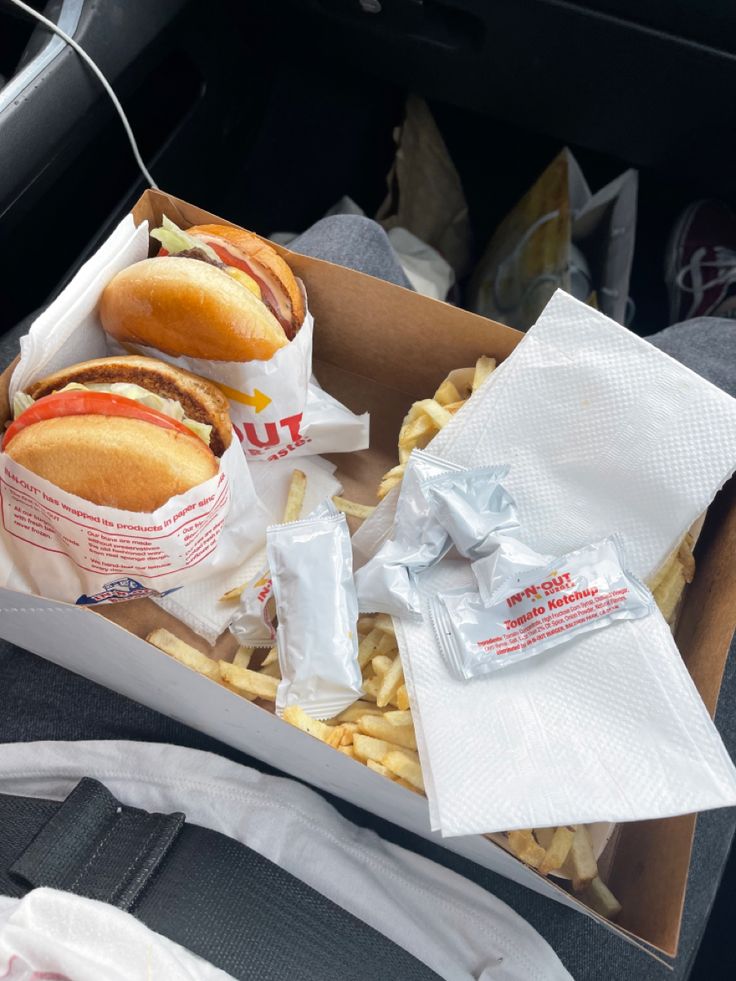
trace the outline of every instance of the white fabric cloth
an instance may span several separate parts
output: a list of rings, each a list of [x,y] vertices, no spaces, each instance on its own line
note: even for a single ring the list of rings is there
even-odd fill
[[[0,897],[0,977],[12,981],[104,981],[146,981],[156,979],[176,981],[227,981],[230,976],[179,945],[150,930],[131,915],[106,904],[52,889],[35,889],[22,900]]]
[[[290,780],[269,776],[208,753],[174,746],[121,741],[45,742],[6,745],[0,755],[0,787],[3,793],[64,799],[83,775],[98,779],[124,803],[157,812],[184,811],[188,821],[227,834],[275,862],[412,953],[441,976],[452,981],[570,981],[570,976],[542,936],[501,901],[462,877],[418,855],[382,840],[374,832],[353,826],[312,790]],[[150,978],[213,980],[226,976],[183,958],[181,950],[148,931],[145,939],[130,915],[105,907],[89,911],[89,929],[81,927],[92,901],[62,901],[44,889],[21,901],[0,899],[0,972],[17,981],[8,964],[21,938],[37,935],[57,944],[42,968],[64,973],[74,981],[146,981]],[[110,961],[119,938],[125,937],[126,957],[116,957],[117,972],[99,970],[97,975],[81,972],[81,954],[65,950],[63,937],[78,931],[78,947],[88,946],[90,963]],[[136,959],[148,944],[158,957],[181,958],[181,970],[143,970]],[[107,919],[103,929],[91,929],[98,915]],[[31,965],[36,953],[26,946]]]

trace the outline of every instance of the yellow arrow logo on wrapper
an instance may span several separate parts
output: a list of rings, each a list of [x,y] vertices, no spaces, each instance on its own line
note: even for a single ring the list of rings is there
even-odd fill
[[[264,393],[257,389],[253,389],[253,394],[249,395],[241,392],[226,385],[218,382],[217,386],[228,399],[253,408],[257,414],[271,404],[272,400]]]

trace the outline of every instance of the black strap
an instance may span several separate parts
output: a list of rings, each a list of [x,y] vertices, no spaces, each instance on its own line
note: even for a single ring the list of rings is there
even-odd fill
[[[237,978],[258,981],[280,981],[298,977],[307,981],[343,981],[347,979],[425,981],[438,976],[406,951],[275,864],[229,837],[185,822],[184,814],[154,814],[121,805],[100,782],[84,778],[63,803],[0,794],[0,894],[21,896],[34,887],[49,886],[103,901],[130,912],[153,930],[181,944]]]

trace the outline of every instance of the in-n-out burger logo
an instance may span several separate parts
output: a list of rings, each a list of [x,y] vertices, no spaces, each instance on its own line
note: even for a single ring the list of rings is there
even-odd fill
[[[272,592],[272,581],[269,575],[258,580],[254,585],[256,587],[260,587],[257,597],[258,602],[262,604],[266,602],[270,599]]]
[[[302,438],[300,430],[303,414],[301,412],[277,421],[267,422],[242,422],[232,425],[241,443],[263,449],[267,449],[280,445],[286,435],[289,441],[295,442]]]
[[[559,574],[555,572],[549,578],[538,585],[534,584],[528,586],[522,591],[508,596],[506,600],[507,606],[511,608],[526,599],[537,601],[541,600],[544,596],[549,596],[561,591],[572,588],[574,583],[569,572]]]

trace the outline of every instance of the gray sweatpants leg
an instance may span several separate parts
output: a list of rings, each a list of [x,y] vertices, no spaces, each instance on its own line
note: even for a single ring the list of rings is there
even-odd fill
[[[384,229],[371,219],[356,215],[335,215],[321,219],[289,244],[290,249],[305,255],[333,262],[407,288],[412,288],[400,265],[395,252]]]
[[[700,317],[670,326],[647,338],[653,344],[700,375],[706,378],[736,398],[736,320],[710,317]]]

